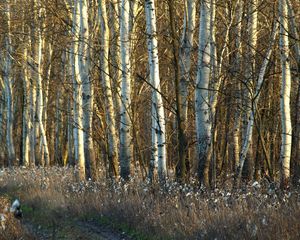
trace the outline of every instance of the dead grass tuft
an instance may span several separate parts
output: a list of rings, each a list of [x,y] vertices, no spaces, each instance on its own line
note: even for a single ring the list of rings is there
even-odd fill
[[[290,190],[290,192],[281,192],[275,187],[267,185],[257,185],[247,186],[242,190],[237,191],[221,190],[217,189],[210,192],[202,191],[191,185],[182,185],[169,181],[162,187],[145,183],[135,179],[128,183],[117,183],[104,179],[98,182],[74,183],[73,169],[53,167],[45,170],[39,169],[28,170],[24,169],[15,169],[15,171],[4,171],[0,179],[1,190],[18,196],[29,210],[23,214],[39,224],[44,225],[51,222],[59,225],[59,221],[66,216],[85,220],[90,219],[98,220],[101,224],[108,223],[134,236],[138,239],[300,239],[300,196],[299,189]]]

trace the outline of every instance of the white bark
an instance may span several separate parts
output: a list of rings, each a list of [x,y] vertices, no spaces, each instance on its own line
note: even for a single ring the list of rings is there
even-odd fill
[[[102,67],[101,71],[101,75],[103,83],[105,97],[106,113],[106,122],[108,130],[108,154],[110,165],[110,173],[116,177],[119,175],[118,156],[118,144],[116,126],[114,107],[112,92],[112,88],[109,75],[109,65],[108,61],[109,57],[109,31],[107,19],[106,6],[106,1],[99,1],[99,19],[101,27],[101,37],[102,50],[100,62]],[[120,155],[121,167],[122,172],[122,163],[124,162],[123,156]],[[123,143],[120,143],[122,147]],[[122,132],[119,134],[122,135]]]
[[[29,124],[30,144],[30,150],[31,148],[30,155],[30,162],[31,166],[35,166],[36,164],[35,146],[37,141],[36,136],[36,129],[35,125],[36,121],[35,119],[36,113],[36,86],[35,81],[30,80],[32,81],[29,81],[29,90],[30,88],[29,95],[29,99],[30,119]],[[33,57],[31,56],[32,57],[28,58],[28,63],[31,67],[31,68],[29,72],[29,78],[33,78],[35,76],[34,71],[35,73]],[[33,48],[31,40],[29,37],[28,41],[28,45],[32,47]]]
[[[247,173],[251,179],[251,176],[253,168],[252,150],[251,145],[252,139],[252,132],[247,132],[247,126],[251,111],[252,107],[252,101],[254,94],[254,84],[256,65],[255,61],[257,41],[258,12],[257,10],[258,4],[258,0],[252,0],[247,4],[249,4],[248,13],[249,18],[248,23],[248,41],[247,43],[248,47],[245,75],[245,86],[243,90],[244,105],[243,122],[243,128],[242,137],[243,147],[246,143],[250,145],[247,149],[246,156],[248,155],[247,162],[248,160],[248,167],[247,169],[251,171]],[[244,163],[242,163],[244,160],[241,153],[239,163],[239,168],[241,168]],[[251,136],[248,136],[249,133]],[[242,169],[238,171],[242,171]]]
[[[8,28],[7,34],[5,38],[5,45],[6,47],[4,67],[3,72],[4,70],[4,77],[5,93],[6,101],[7,109],[6,107],[7,112],[6,133],[6,140],[8,155],[8,166],[12,166],[14,164],[15,158],[15,150],[13,138],[13,84],[13,80],[11,75],[12,65],[12,51],[11,28],[11,23],[10,6],[10,2],[11,1],[7,0],[6,4],[7,30]]]
[[[241,34],[242,32],[242,24],[243,14],[244,0],[239,0],[237,4],[236,20],[235,37],[235,52],[236,50],[234,65],[234,75],[236,87],[235,90],[236,106],[234,118],[233,141],[235,168],[235,172],[237,169],[239,164],[240,144],[240,123],[241,117],[240,119],[241,95],[240,93],[241,89],[241,84],[239,80],[240,79],[237,79],[241,66],[242,50],[242,46],[241,42],[242,38]]]
[[[111,61],[110,70],[110,75],[112,76],[113,84],[113,93],[114,107],[116,115],[116,121],[118,124],[119,120],[119,116],[121,105],[121,84],[122,78],[121,80],[120,58],[120,17],[119,18],[120,10],[120,1],[118,0],[109,0],[109,27],[111,35],[110,40],[111,40],[110,49],[110,57]]]
[[[202,0],[201,2],[200,19],[199,42],[198,60],[196,85],[195,96],[195,108],[196,124],[197,142],[198,148],[199,170],[199,175],[200,181],[203,181],[204,174],[203,172],[205,163],[207,159],[207,154],[210,146],[211,140],[211,128],[212,126],[210,117],[209,94],[210,65],[211,61],[210,52],[210,41],[209,37],[210,33],[210,2]]]
[[[252,102],[252,105],[249,120],[247,124],[246,133],[243,145],[240,156],[239,177],[240,179],[242,172],[243,166],[249,149],[252,137],[255,115],[257,108],[257,104],[259,100],[261,90],[264,80],[266,69],[270,60],[271,55],[276,38],[278,26],[277,22],[275,22],[269,44],[269,47],[267,51],[263,62],[259,73],[258,80],[256,87],[254,98]]]
[[[146,23],[147,35],[148,55],[148,59],[150,71],[150,81],[154,89],[152,91],[152,140],[156,142],[151,143],[156,145],[152,146],[153,151],[157,148],[158,173],[160,181],[163,181],[167,175],[166,162],[167,152],[166,154],[165,124],[165,120],[163,104],[161,93],[161,87],[159,73],[158,45],[157,41],[156,20],[155,8],[154,1],[148,0],[145,1]],[[155,138],[153,134],[157,136]]]
[[[42,75],[43,67],[42,63],[43,51],[43,36],[41,26],[42,23],[36,23],[38,26],[36,30],[38,33],[38,39],[36,39],[38,46],[38,52],[34,54],[38,54],[37,71],[37,77],[36,81],[37,91],[37,116],[41,135],[41,139],[43,146],[44,154],[45,158],[45,162],[41,162],[44,163],[47,167],[49,164],[49,156],[48,145],[47,141],[46,134],[43,122],[43,110],[44,106],[42,79]],[[40,7],[39,12],[39,21],[41,21],[42,14],[43,11],[40,5],[40,1],[36,1],[36,6]],[[41,160],[43,157],[41,154],[40,156]]]
[[[130,32],[129,28],[130,6],[130,0],[122,0],[121,7],[120,30],[121,52],[121,64],[122,74],[121,97],[121,101],[122,101],[120,114],[121,118],[120,127],[120,156],[121,178],[128,179],[131,171],[130,166],[132,158],[132,150],[131,121],[130,117],[131,109],[131,76],[130,53]]]
[[[29,103],[30,102],[29,95],[29,89],[28,68],[28,46],[26,46],[25,45],[23,55],[24,53],[24,60],[23,75],[24,73],[23,80],[23,95],[24,93],[23,100],[23,106],[22,135],[22,155],[23,165],[28,167],[30,163],[29,152],[30,154],[30,138],[29,138],[31,119],[30,120]]]
[[[282,167],[282,182],[285,186],[288,182],[290,177],[290,164],[292,141],[292,129],[290,107],[291,81],[291,77],[289,57],[289,44],[288,33],[289,29],[288,22],[288,11],[287,4],[286,0],[280,0],[279,3],[280,30],[280,40],[279,44],[281,61],[282,73],[282,82],[280,104],[281,111],[282,133],[282,138],[280,158],[281,163]]]
[[[87,0],[80,0],[80,41],[79,43],[80,47],[79,51],[80,65],[80,77],[82,82],[83,104],[82,106],[83,110],[83,116],[84,138],[84,149],[85,157],[86,177],[92,178],[92,167],[94,171],[94,165],[95,161],[94,156],[94,148],[92,136],[92,130],[93,110],[94,90],[93,85],[89,77],[89,56],[90,58],[89,49],[89,36],[88,13],[88,5]]]
[[[73,51],[72,62],[72,67],[73,85],[74,91],[73,89],[74,109],[74,142],[75,154],[76,174],[77,180],[81,180],[81,181],[85,180],[85,167],[84,144],[83,118],[82,99],[82,87],[81,70],[80,41],[80,23],[81,19],[80,8],[80,0],[75,0],[73,20],[73,31],[74,37],[73,46],[72,53]]]
[[[182,121],[185,121],[187,118],[188,104],[187,100],[188,92],[188,84],[190,81],[191,55],[192,53],[194,34],[196,9],[196,4],[195,0],[188,0],[185,4],[185,11],[184,22],[183,33],[181,41],[180,54],[179,61],[180,59],[180,71],[181,75],[180,80],[180,90],[182,102]]]

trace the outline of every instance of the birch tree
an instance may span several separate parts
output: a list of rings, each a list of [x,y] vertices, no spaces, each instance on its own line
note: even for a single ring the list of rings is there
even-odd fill
[[[92,135],[93,106],[94,92],[93,85],[89,77],[89,48],[88,46],[90,38],[89,37],[88,12],[88,5],[87,0],[79,0],[79,14],[80,18],[79,33],[79,47],[78,56],[80,73],[80,78],[82,85],[82,100],[83,116],[84,138],[84,150],[85,158],[86,178],[96,178],[96,172],[94,147]]]
[[[31,166],[35,166],[37,162],[36,161],[35,148],[37,139],[36,136],[36,130],[37,130],[36,126],[36,122],[35,118],[36,114],[36,85],[35,81],[32,80],[34,76],[34,71],[33,67],[34,65],[33,56],[34,52],[33,49],[34,49],[31,37],[28,40],[28,44],[31,48],[31,52],[30,56],[27,61],[28,61],[28,65],[31,66],[28,77],[29,77],[30,81],[29,82],[29,108],[30,113],[29,117],[30,119],[29,124],[30,144],[30,150],[31,148],[30,155],[30,162]],[[32,29],[30,29],[31,33],[32,36]]]
[[[234,168],[237,172],[237,169],[239,165],[240,143],[240,129],[241,123],[240,125],[241,115],[240,111],[241,103],[241,93],[240,95],[241,88],[241,84],[238,78],[238,73],[239,73],[241,69],[242,51],[242,27],[244,0],[239,0],[237,4],[236,22],[235,33],[234,31],[235,41],[235,46],[236,50],[235,55],[234,65],[235,95],[234,93],[235,99],[236,107],[234,115],[234,119],[233,140],[234,162]]]
[[[289,44],[288,33],[289,29],[288,22],[288,9],[286,0],[280,0],[279,3],[280,32],[280,37],[279,44],[281,63],[282,74],[281,79],[282,83],[281,88],[281,96],[280,101],[281,117],[282,133],[281,135],[282,139],[280,156],[282,180],[281,182],[283,187],[286,187],[289,181],[290,175],[290,164],[292,141],[292,129],[290,108],[291,88],[291,77],[289,55]]]
[[[12,67],[12,56],[13,52],[11,34],[11,19],[10,0],[6,0],[6,7],[7,29],[7,33],[5,37],[5,51],[4,64],[3,62],[4,68],[3,70],[4,74],[5,100],[6,100],[7,111],[6,122],[6,142],[8,154],[8,166],[13,166],[15,159],[15,149],[13,137],[13,90]]]
[[[186,161],[185,163],[187,152],[187,143],[185,134],[184,129],[185,131],[185,122],[183,122],[182,117],[183,113],[182,108],[183,104],[182,103],[182,96],[179,89],[180,83],[180,78],[179,71],[180,73],[179,56],[179,47],[178,38],[176,33],[175,22],[175,18],[174,3],[170,0],[168,0],[169,15],[171,32],[171,38],[172,36],[171,42],[173,46],[174,72],[175,72],[174,77],[176,101],[176,118],[177,126],[178,150],[178,155],[179,159],[176,168],[176,175],[179,180],[184,180],[186,173]]]
[[[180,92],[182,100],[182,121],[184,124],[187,120],[188,102],[188,85],[191,80],[190,78],[191,62],[191,58],[193,47],[194,33],[195,27],[196,5],[195,0],[186,0],[185,3],[184,20],[183,31],[181,40],[180,53],[179,62],[180,60]]]
[[[186,131],[188,116],[188,87],[191,81],[190,77],[191,65],[191,57],[193,48],[194,34],[195,24],[196,8],[196,4],[195,0],[188,0],[184,2],[184,19],[182,35],[180,44],[179,53],[179,71],[180,77],[179,88],[179,92],[181,100],[181,123],[185,135]],[[182,143],[185,153],[185,157],[184,161],[182,160],[180,164],[180,168],[186,168],[180,173],[184,173],[184,171],[189,171],[190,165],[188,157],[189,153],[188,152],[188,139],[186,135],[185,142]]]
[[[85,180],[86,175],[85,170],[84,140],[83,121],[82,97],[83,89],[82,85],[83,83],[81,73],[82,70],[81,57],[79,53],[81,52],[80,47],[80,23],[82,20],[82,12],[80,2],[82,0],[76,0],[74,4],[73,27],[73,33],[74,37],[72,51],[73,54],[72,59],[72,63],[73,67],[72,68],[73,83],[74,115],[74,143],[75,153],[76,175],[77,179],[82,181]]]
[[[99,20],[101,28],[101,43],[102,47],[100,63],[101,63],[101,77],[102,79],[105,98],[106,120],[108,131],[107,136],[108,134],[108,154],[110,170],[110,174],[118,178],[119,173],[118,154],[117,150],[118,148],[118,143],[117,136],[115,115],[112,88],[111,81],[109,73],[109,44],[110,40],[109,36],[108,19],[106,8],[107,1],[99,0]],[[116,73],[116,78],[118,77]]]
[[[24,53],[23,59],[24,57],[23,78],[23,111],[22,116],[23,114],[22,127],[22,163],[23,165],[28,167],[30,163],[30,155],[29,157],[30,149],[30,136],[29,134],[31,121],[30,116],[29,101],[30,103],[29,94],[29,89],[28,68],[28,43],[24,48],[23,55]]]
[[[297,73],[296,74],[296,81],[298,84],[298,89],[297,93],[296,106],[297,110],[296,113],[295,130],[293,136],[293,146],[294,146],[292,150],[295,161],[294,178],[295,180],[300,178],[299,174],[300,172],[300,110],[299,112],[300,106],[300,40],[300,35],[297,28],[296,13],[295,15],[294,7],[291,2],[290,0],[287,0],[288,8],[288,12],[290,21],[290,25],[291,31],[290,29],[289,33],[292,34],[292,39],[294,39],[294,50],[296,63],[295,65]]]
[[[109,44],[110,52],[110,74],[112,78],[113,84],[113,97],[115,110],[116,120],[119,121],[119,116],[121,105],[121,84],[122,78],[121,80],[120,57],[120,8],[120,0],[109,0],[109,18],[110,40],[110,46]]]
[[[41,25],[43,10],[40,5],[40,4],[39,0],[35,0],[35,4],[38,8],[39,12],[38,13],[38,22],[36,22],[37,26],[36,30],[37,32],[37,38],[35,41],[36,47],[37,45],[37,51],[34,53],[37,54],[37,63],[36,61],[37,67],[37,77],[36,81],[37,91],[37,95],[36,99],[37,103],[37,118],[41,135],[41,140],[43,145],[45,160],[44,164],[47,166],[49,165],[49,153],[47,140],[46,135],[46,133],[43,122],[43,107],[45,107],[43,104],[43,93],[42,78],[43,64],[42,66],[43,41],[44,41],[42,33]],[[40,155],[40,159],[44,157]]]
[[[210,50],[210,15],[211,5],[210,1],[201,0],[200,5],[200,18],[199,41],[198,59],[197,72],[196,87],[195,92],[195,109],[196,125],[197,141],[197,145],[199,164],[199,180],[207,186],[209,185],[209,180],[204,178],[204,172],[205,162],[209,160],[208,157],[208,151],[210,147],[211,139],[211,128],[212,126],[210,117],[209,94],[210,65],[211,61]]]
[[[256,68],[255,61],[257,41],[258,12],[257,10],[258,4],[258,0],[252,0],[247,4],[249,4],[248,11],[248,39],[247,46],[248,44],[247,61],[247,65],[245,75],[246,80],[245,81],[245,86],[243,90],[244,105],[243,124],[243,131],[242,135],[243,137],[242,141],[244,146],[246,146],[245,143],[248,142],[250,147],[247,147],[245,155],[243,149],[241,150],[243,154],[240,154],[239,168],[243,166],[246,159],[247,159],[247,174],[250,180],[252,178],[253,170],[253,166],[252,145],[251,147],[252,137],[252,132],[247,132],[247,125],[250,114],[252,108],[251,103],[253,96],[253,89],[255,76],[255,72]],[[251,136],[248,136],[249,133]]]
[[[166,141],[165,136],[166,132],[165,125],[165,120],[163,104],[161,93],[161,88],[159,72],[158,45],[157,41],[156,18],[154,1],[146,0],[145,3],[146,25],[147,35],[148,57],[149,66],[150,72],[150,81],[153,87],[152,92],[152,155],[151,164],[154,165],[156,161],[158,165],[158,174],[160,181],[164,181],[167,173],[166,164],[167,153],[166,152]]]
[[[269,44],[269,47],[267,51],[262,65],[259,74],[253,101],[252,104],[249,120],[247,124],[246,136],[245,137],[241,153],[241,160],[239,168],[238,176],[239,180],[241,178],[244,161],[246,157],[248,150],[250,146],[251,138],[253,134],[253,129],[254,125],[255,115],[257,108],[257,103],[258,103],[262,87],[267,66],[270,60],[271,55],[275,41],[277,32],[278,26],[277,22],[275,22]]]
[[[130,116],[131,98],[131,84],[130,45],[130,31],[129,27],[130,21],[130,0],[122,0],[121,7],[120,28],[121,64],[122,74],[121,97],[121,110],[120,117],[121,115],[120,130],[120,157],[121,177],[124,179],[128,179],[131,171],[130,166],[132,158],[132,151],[131,122]]]

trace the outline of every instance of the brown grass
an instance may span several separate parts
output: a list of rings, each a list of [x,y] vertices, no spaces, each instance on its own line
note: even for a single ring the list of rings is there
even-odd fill
[[[75,183],[72,169],[54,167],[46,170],[38,169],[27,170],[23,169],[16,169],[12,171],[5,171],[0,178],[1,191],[19,197],[28,210],[23,214],[36,224],[60,225],[59,219],[63,219],[66,214],[69,218],[90,219],[98,220],[101,224],[109,222],[113,227],[120,228],[139,239],[300,239],[300,194],[297,188],[288,192],[280,192],[276,187],[272,187],[266,184],[262,186],[249,186],[240,191],[220,190],[206,192],[190,185],[181,185],[169,181],[165,186],[151,185],[135,179],[126,184],[116,183],[103,179],[99,182]]]

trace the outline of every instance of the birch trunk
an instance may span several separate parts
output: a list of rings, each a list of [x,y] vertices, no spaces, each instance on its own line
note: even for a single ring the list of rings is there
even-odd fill
[[[262,66],[259,73],[258,81],[256,85],[256,88],[254,96],[254,100],[252,101],[252,105],[249,120],[247,124],[247,128],[245,137],[243,145],[241,152],[240,163],[238,174],[238,176],[239,180],[240,180],[242,173],[243,166],[249,149],[253,133],[253,131],[255,115],[257,108],[257,104],[259,100],[261,90],[264,80],[266,69],[270,60],[271,55],[276,38],[278,26],[277,22],[275,22],[269,44],[269,48],[266,53]]]
[[[75,0],[73,20],[73,31],[74,37],[72,53],[73,53],[72,60],[72,67],[73,85],[74,91],[73,89],[74,109],[74,142],[75,154],[76,174],[76,178],[80,181],[84,181],[86,177],[85,168],[84,142],[83,120],[82,97],[83,90],[82,90],[81,67],[80,44],[80,23],[81,19],[80,12],[81,12],[80,5],[80,0]]]
[[[36,97],[37,105],[37,118],[39,126],[40,133],[41,135],[41,139],[45,156],[45,161],[41,161],[41,164],[44,165],[49,166],[49,156],[48,145],[47,141],[46,134],[43,122],[43,110],[44,106],[43,99],[42,75],[43,67],[42,62],[42,58],[43,48],[42,50],[43,42],[43,36],[41,27],[41,23],[37,22],[36,21],[37,26],[38,26],[36,30],[38,34],[38,39],[36,39],[36,43],[38,46],[38,50],[36,54],[38,54],[37,69],[37,77],[36,81],[37,91],[37,99]],[[38,16],[39,21],[41,21],[42,15],[42,9],[39,1],[35,1],[37,7],[38,5],[39,9],[39,18]],[[40,153],[40,159],[43,159],[43,157]]]
[[[148,59],[150,71],[150,81],[153,87],[152,98],[152,134],[156,135],[156,137],[152,137],[155,142],[155,147],[152,146],[153,150],[157,148],[157,152],[158,174],[160,181],[163,182],[167,174],[166,163],[166,154],[165,124],[165,120],[163,104],[161,93],[161,87],[159,73],[158,45],[157,42],[156,19],[155,8],[154,1],[148,0],[145,1],[146,21],[147,36],[148,54]]]
[[[180,60],[180,75],[181,73],[180,82],[180,92],[182,100],[182,122],[187,122],[188,102],[188,84],[190,81],[191,58],[193,47],[194,34],[195,26],[196,4],[195,0],[187,0],[185,3],[185,11],[183,31],[181,42],[180,53],[179,62]]]
[[[212,126],[210,117],[209,96],[210,62],[211,64],[210,49],[210,41],[209,37],[210,33],[210,17],[211,3],[203,0],[201,2],[200,19],[199,40],[199,44],[197,74],[195,94],[195,105],[196,127],[198,151],[199,167],[199,179],[202,184],[209,185],[209,180],[204,178],[204,169],[205,163],[208,159],[208,151],[210,147],[211,139],[211,128]]]
[[[279,45],[281,61],[282,75],[281,97],[280,100],[281,117],[282,131],[282,139],[280,156],[281,168],[282,180],[281,182],[283,187],[286,187],[289,182],[290,174],[290,164],[292,141],[292,129],[290,107],[291,81],[291,77],[289,57],[289,41],[288,36],[289,32],[288,19],[288,9],[286,0],[280,0],[279,3],[280,30],[280,39]]]
[[[110,36],[110,40],[111,44],[109,45],[110,49],[110,57],[111,61],[110,70],[110,75],[112,76],[113,84],[113,88],[114,110],[115,112],[118,116],[114,116],[116,117],[116,122],[118,123],[120,121],[119,116],[120,111],[121,105],[121,84],[122,78],[121,80],[120,57],[120,16],[120,1],[118,0],[109,0],[109,27],[111,35]]]
[[[299,83],[298,84],[298,89],[297,94],[296,105],[297,109],[295,123],[295,134],[293,134],[293,146],[292,152],[295,160],[294,179],[296,183],[299,179],[300,177],[300,110],[299,112],[300,106],[300,43],[299,39],[300,39],[299,33],[297,28],[296,17],[293,7],[290,1],[291,0],[287,0],[288,7],[288,11],[290,22],[291,31],[290,31],[293,35],[294,39],[296,40],[294,43],[294,49],[296,61],[296,70],[297,70],[295,82]]]
[[[174,69],[175,75],[174,73],[174,78],[176,98],[176,113],[177,127],[178,151],[178,155],[179,159],[176,168],[176,176],[179,181],[184,181],[186,174],[186,165],[187,147],[187,143],[185,133],[185,122],[183,121],[182,100],[182,96],[180,93],[180,78],[179,71],[180,73],[179,56],[179,45],[178,43],[175,25],[175,18],[174,3],[170,0],[168,0],[169,15],[171,32],[171,38],[172,36],[171,42],[173,46]]]
[[[252,132],[250,137],[248,136],[249,132],[247,132],[247,126],[248,120],[250,116],[252,106],[251,104],[253,97],[255,73],[256,68],[255,61],[257,41],[258,12],[257,10],[258,4],[258,0],[249,0],[248,15],[249,16],[248,23],[248,43],[247,41],[248,46],[247,61],[247,65],[245,75],[245,80],[246,86],[243,90],[244,103],[243,126],[243,131],[242,135],[243,137],[242,141],[244,146],[247,141],[249,141],[249,147],[248,147],[245,160],[243,158],[240,154],[239,168],[241,166],[241,162],[247,160],[246,161],[246,173],[249,181],[253,176],[253,168],[254,166],[252,148]]]
[[[132,138],[131,133],[132,129],[130,116],[131,112],[131,76],[130,53],[130,19],[130,0],[122,0],[121,7],[120,30],[121,52],[121,64],[122,74],[121,99],[122,103],[120,117],[121,115],[120,132],[120,157],[121,177],[126,180],[128,179],[131,171],[130,166],[132,158]]]
[[[109,43],[110,39],[109,34],[108,20],[106,8],[107,1],[99,1],[99,20],[101,28],[101,43],[102,47],[100,59],[101,65],[101,75],[105,98],[106,120],[108,130],[107,134],[108,138],[108,150],[109,168],[110,176],[118,177],[119,173],[118,154],[117,150],[118,148],[116,125],[115,111],[113,99],[112,87],[109,74]],[[113,80],[118,81],[118,74],[117,72]],[[119,72],[115,68],[114,71]],[[119,96],[116,96],[116,100],[117,100]],[[116,57],[114,60],[117,61]],[[115,49],[116,53],[118,51]],[[115,82],[117,85],[119,84]],[[118,8],[117,6],[114,7]]]
[[[35,149],[37,139],[36,136],[36,122],[35,118],[36,114],[36,86],[35,81],[30,80],[29,85],[30,93],[29,91],[30,97],[30,125],[29,129],[30,135],[30,150],[31,148],[30,155],[30,162],[31,166],[35,166],[37,164],[36,160]],[[35,72],[34,67],[33,68],[34,63],[32,55],[28,60],[28,64],[31,66],[31,70],[28,77],[33,78],[34,76],[34,70]],[[32,43],[30,38],[29,41],[29,46],[30,44],[32,49],[33,47]]]
[[[30,138],[29,138],[31,119],[30,120],[29,103],[30,102],[29,95],[29,89],[28,68],[28,46],[26,46],[25,45],[23,55],[24,53],[24,63],[23,72],[24,76],[23,77],[23,114],[22,119],[23,117],[22,124],[22,165],[28,167],[30,163],[30,159],[29,155],[30,151]]]
[[[239,165],[240,143],[240,136],[241,114],[240,110],[241,104],[241,83],[238,78],[239,73],[241,68],[242,48],[242,35],[241,37],[242,30],[243,10],[244,4],[244,0],[239,0],[237,4],[237,15],[236,19],[235,38],[235,46],[236,50],[234,68],[234,82],[236,87],[235,88],[235,99],[236,107],[234,115],[234,123],[233,136],[234,166],[234,170],[237,171]]]
[[[5,95],[7,108],[6,135],[6,140],[8,155],[8,166],[10,167],[14,164],[15,158],[15,150],[13,136],[13,88],[13,80],[11,75],[12,67],[12,50],[11,29],[11,25],[10,4],[10,0],[7,0],[6,5],[7,28],[8,29],[7,34],[5,38],[6,54],[5,52],[4,75]]]
[[[47,131],[48,113],[48,104],[49,92],[50,76],[51,78],[52,61],[53,47],[51,43],[47,43],[47,45],[45,39],[43,42],[44,53],[45,52],[47,51],[47,65],[44,78],[43,91],[44,91],[43,98],[43,107],[42,118],[43,126],[45,130],[45,134],[47,135]],[[46,159],[46,155],[44,146],[43,145],[39,145],[42,147],[40,148],[42,153],[41,157],[44,159]],[[48,157],[48,163],[46,164],[50,165],[51,162],[50,155]],[[48,143],[49,141],[51,145],[51,137],[50,139],[47,143],[48,146],[50,144]],[[45,23],[43,23],[43,27],[41,28],[44,28]]]
[[[84,141],[85,166],[86,170],[86,177],[89,178],[97,179],[96,172],[94,147],[92,135],[93,106],[94,93],[92,92],[94,91],[92,83],[89,77],[89,49],[88,45],[89,41],[89,36],[88,13],[88,5],[86,0],[80,0],[80,33],[79,52],[80,76],[82,84],[82,98],[83,106],[82,104],[83,112]]]

